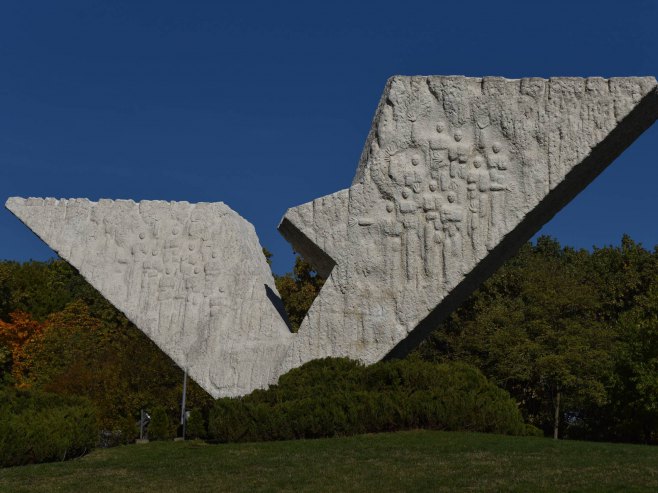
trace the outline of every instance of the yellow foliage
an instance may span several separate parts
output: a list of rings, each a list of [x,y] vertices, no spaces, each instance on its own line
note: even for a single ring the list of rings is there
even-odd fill
[[[12,374],[16,380],[17,386],[22,387],[28,386],[25,377],[25,372],[27,364],[27,358],[24,350],[27,344],[40,336],[43,332],[44,326],[37,321],[32,319],[28,313],[18,310],[10,314],[10,322],[5,322],[0,319],[0,342],[10,349],[12,357]]]

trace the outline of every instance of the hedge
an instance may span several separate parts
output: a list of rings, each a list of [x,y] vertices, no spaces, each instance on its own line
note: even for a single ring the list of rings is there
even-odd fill
[[[212,439],[223,442],[278,440],[328,437],[419,428],[489,432],[518,435],[535,434],[539,431],[525,425],[516,404],[508,393],[488,381],[477,369],[463,363],[435,364],[415,359],[388,361],[367,367],[347,359],[326,359],[311,362],[282,376],[279,383],[264,391],[257,391],[243,398],[226,398],[217,400],[209,416],[208,434]]]
[[[93,406],[83,398],[66,397],[38,392],[3,389],[0,393],[0,466],[11,466],[43,462],[60,461],[81,456],[93,448],[98,438],[97,421]]]

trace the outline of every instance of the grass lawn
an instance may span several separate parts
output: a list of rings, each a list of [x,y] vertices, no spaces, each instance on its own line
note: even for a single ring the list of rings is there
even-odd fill
[[[74,461],[0,469],[0,491],[14,492],[31,491],[58,492],[129,492],[284,491],[374,491],[378,493],[397,491],[444,491],[455,490],[478,491],[658,491],[658,447],[570,441],[470,433],[416,431],[319,440],[217,445],[209,445],[202,442],[158,442],[99,450]]]

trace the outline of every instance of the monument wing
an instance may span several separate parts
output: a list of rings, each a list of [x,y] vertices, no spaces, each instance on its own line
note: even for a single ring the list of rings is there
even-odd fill
[[[223,203],[200,203],[152,201],[102,200],[96,203],[83,199],[60,200],[10,198],[6,206],[44,241],[73,266],[103,295],[179,365],[188,368],[190,376],[214,397],[243,395],[257,388],[265,388],[279,378],[277,371],[286,352],[292,335],[274,302],[278,301],[278,294],[253,226]]]
[[[494,271],[650,125],[658,115],[658,96],[655,78],[582,78],[520,79],[425,76],[390,78],[378,107],[351,188],[288,210],[278,229],[322,273],[329,276],[293,340],[283,370],[323,356],[343,356],[371,363],[388,356],[403,355],[416,345]]]
[[[278,229],[327,279],[296,335],[289,332],[271,274],[252,226],[223,203],[105,201],[10,198],[6,206],[82,275],[214,397],[242,395],[276,382],[281,374],[308,361],[327,356],[354,358],[367,363],[407,353],[561,208],[658,118],[658,94],[655,78],[596,78],[508,79],[427,76],[390,78],[380,102],[351,187],[288,210]]]

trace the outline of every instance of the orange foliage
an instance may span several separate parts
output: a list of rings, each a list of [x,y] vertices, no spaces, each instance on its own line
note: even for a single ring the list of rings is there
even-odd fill
[[[11,313],[10,316],[11,322],[5,322],[0,319],[0,342],[9,348],[12,356],[12,374],[19,386],[25,386],[24,378],[24,370],[25,356],[24,349],[27,343],[42,333],[44,328],[42,324],[32,319],[28,313],[19,310]]]

